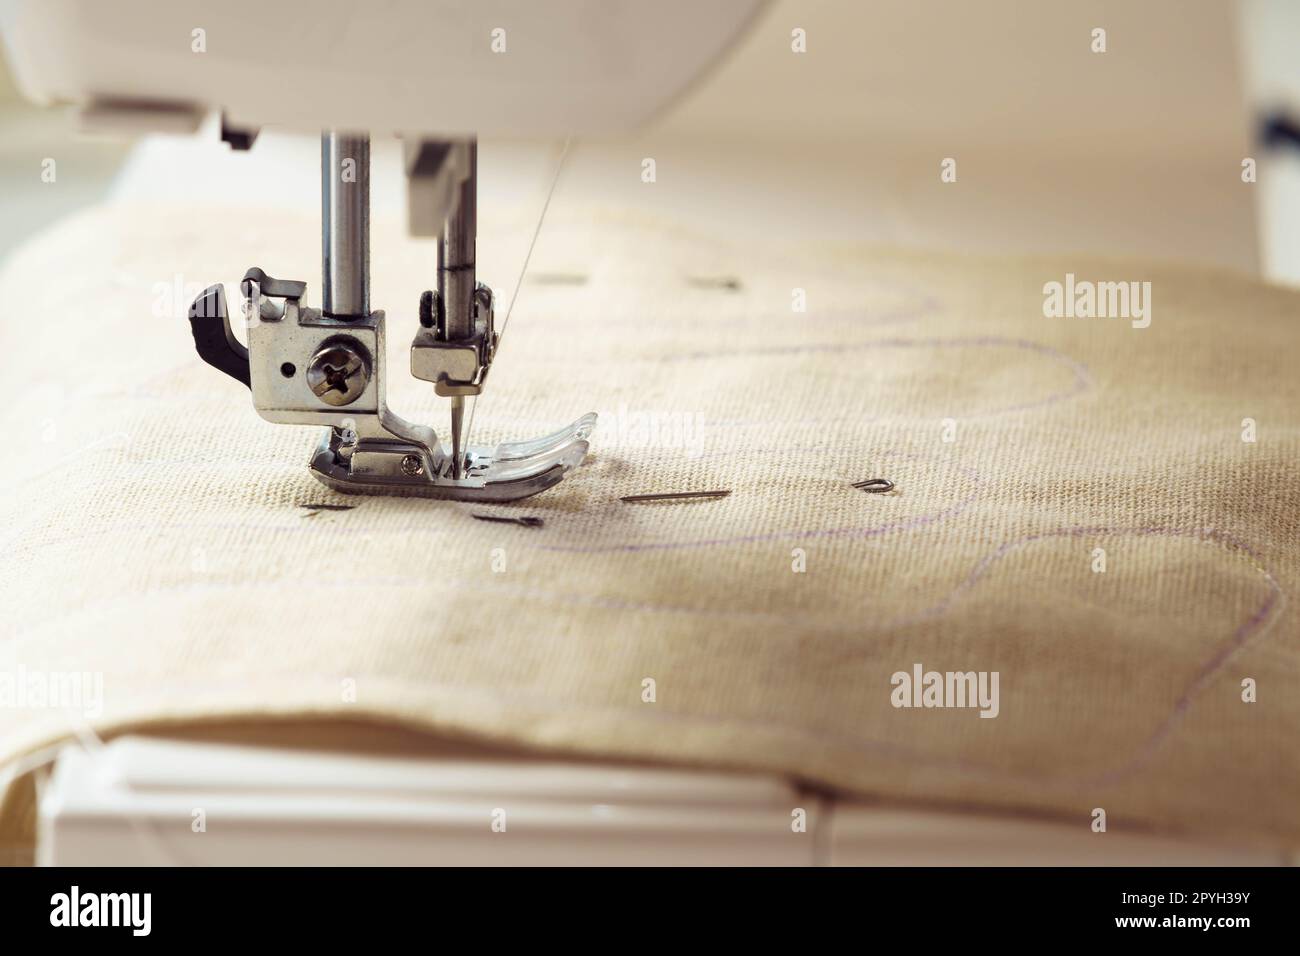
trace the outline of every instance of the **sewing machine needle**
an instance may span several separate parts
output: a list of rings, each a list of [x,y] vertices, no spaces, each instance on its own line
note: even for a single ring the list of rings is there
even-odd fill
[[[460,480],[462,467],[461,455],[462,443],[462,428],[464,408],[464,396],[453,396],[451,407],[451,422],[453,461],[452,466],[452,476],[454,480]]]

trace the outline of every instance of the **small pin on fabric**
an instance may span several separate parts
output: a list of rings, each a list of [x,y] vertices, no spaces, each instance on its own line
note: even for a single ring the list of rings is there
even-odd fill
[[[719,289],[731,292],[739,291],[741,287],[740,280],[730,276],[693,276],[686,279],[688,285],[701,289]]]
[[[619,499],[623,502],[633,503],[695,499],[716,499],[726,497],[732,492],[728,490],[717,490],[643,494],[624,496]]]
[[[474,514],[471,516],[477,520],[500,523],[510,523],[525,527],[542,527],[544,523],[543,518],[532,516],[503,516],[479,514]]]
[[[894,483],[888,479],[880,478],[873,478],[853,483],[851,487],[875,494],[886,493],[894,489]]]

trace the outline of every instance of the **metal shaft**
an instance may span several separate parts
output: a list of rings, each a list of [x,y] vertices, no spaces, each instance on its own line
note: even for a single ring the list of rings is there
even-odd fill
[[[369,314],[369,239],[370,137],[345,134],[328,129],[321,136],[321,160],[323,308],[325,315],[343,317],[362,317]]]
[[[446,318],[446,338],[451,341],[473,335],[473,317],[476,276],[475,258],[477,221],[476,210],[477,166],[477,144],[473,141],[468,144],[469,160],[469,173],[461,183],[452,209],[444,224],[441,239],[441,252],[438,276],[438,287]]]
[[[476,281],[476,244],[477,142],[472,140],[468,145],[468,173],[460,185],[452,209],[443,225],[438,276],[438,289],[445,313],[445,336],[447,340],[463,339],[473,335]],[[456,481],[462,477],[462,428],[464,409],[464,398],[456,395],[451,402],[452,459],[452,476]]]

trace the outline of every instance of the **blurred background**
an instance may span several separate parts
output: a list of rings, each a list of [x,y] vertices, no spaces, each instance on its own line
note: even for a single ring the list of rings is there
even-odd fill
[[[1167,0],[1055,3],[1002,0],[978,4],[780,0],[766,5],[737,46],[654,123],[630,136],[576,145],[558,199],[646,207],[743,235],[758,228],[801,238],[877,242],[917,248],[1016,253],[1077,252],[1185,261],[1300,281],[1300,243],[1285,211],[1300,204],[1300,153],[1287,125],[1300,96],[1295,40],[1300,36],[1300,6],[1283,0]],[[313,135],[267,132],[250,153],[233,153],[218,140],[213,122],[197,137],[117,138],[84,134],[76,105],[40,108],[21,99],[9,67],[0,64],[0,257],[49,224],[100,198],[238,197],[310,210],[318,203]],[[484,204],[537,196],[554,144],[485,141],[482,155]],[[375,215],[400,211],[404,200],[396,147],[376,133]],[[676,188],[646,191],[632,172],[650,154]],[[958,159],[957,188],[937,189],[940,160]],[[58,188],[40,182],[41,160],[58,157]],[[790,31],[806,30],[808,53],[789,55]],[[1258,160],[1258,183],[1242,183],[1242,161]],[[1091,51],[1091,30],[1107,30],[1107,52]]]

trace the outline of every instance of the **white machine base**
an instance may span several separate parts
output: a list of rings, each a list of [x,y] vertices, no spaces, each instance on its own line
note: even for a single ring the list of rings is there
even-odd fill
[[[607,764],[517,759],[384,758],[124,736],[92,751],[70,744],[59,757],[39,800],[38,862],[43,865],[1009,865],[1274,865],[1284,862],[1280,854],[1206,845],[1137,833],[1093,834],[1087,820],[1074,824],[907,809],[820,797],[775,777]]]

